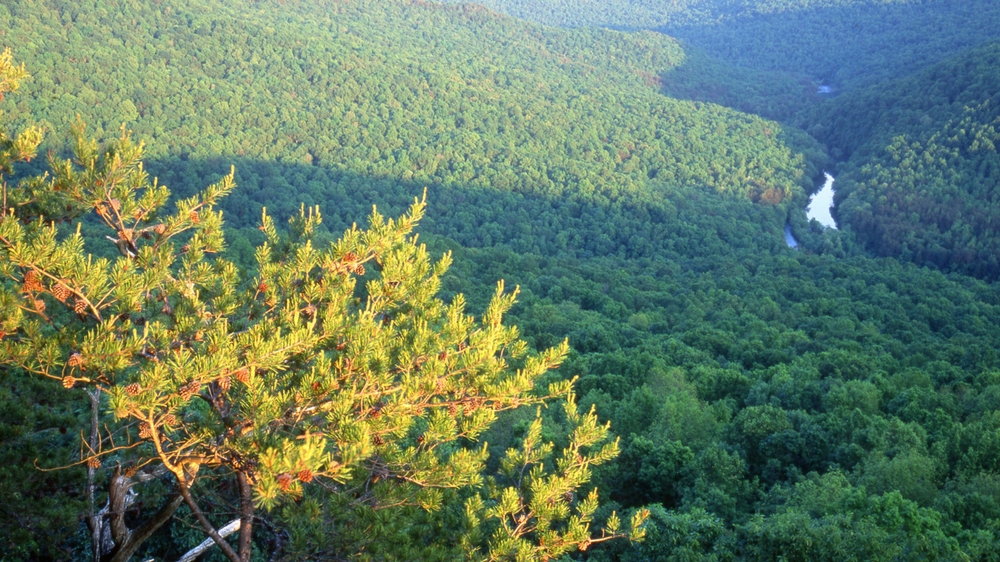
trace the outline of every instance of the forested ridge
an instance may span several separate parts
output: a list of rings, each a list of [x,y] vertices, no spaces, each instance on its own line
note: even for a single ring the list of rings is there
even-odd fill
[[[896,257],[949,271],[958,271],[993,280],[1000,274],[996,197],[1000,170],[996,149],[997,126],[1000,121],[997,72],[1000,44],[992,43],[933,66],[906,79],[848,94],[830,103],[814,132],[846,161],[838,188],[838,214],[870,249],[880,255]]]
[[[819,54],[798,45],[807,62],[779,68],[760,58],[736,67],[658,33],[548,28],[479,8],[414,2],[220,2],[201,0],[92,2],[0,1],[0,46],[9,46],[33,77],[0,103],[11,130],[41,122],[52,154],[67,156],[77,115],[97,137],[116,138],[121,122],[147,144],[146,168],[181,197],[225,177],[234,165],[236,188],[217,204],[226,223],[226,256],[254,275],[259,244],[272,235],[257,228],[263,206],[279,221],[315,204],[324,212],[314,244],[324,247],[372,209],[397,217],[426,188],[429,209],[417,229],[433,253],[453,251],[453,266],[441,279],[441,296],[447,303],[463,292],[476,315],[489,308],[499,278],[522,289],[505,321],[539,352],[569,339],[569,356],[541,384],[572,380],[581,412],[591,407],[621,440],[619,457],[595,469],[592,483],[602,494],[595,524],[649,509],[644,542],[608,541],[563,557],[576,560],[774,559],[820,560],[993,559],[1000,536],[1000,366],[1000,291],[992,279],[992,195],[995,45],[985,46],[900,81],[823,101],[812,95]],[[78,517],[85,510],[84,469],[38,471],[81,459],[79,428],[89,412],[46,381],[6,367],[0,373],[0,527],[7,554],[15,559],[84,559],[87,538]],[[302,498],[259,511],[254,551],[291,559],[452,560],[461,558],[467,492],[445,490],[430,511],[420,507],[358,508],[361,498],[307,487]],[[832,233],[805,222],[805,192],[829,158],[843,162],[838,177],[841,232]],[[506,412],[480,439],[488,444],[487,481],[502,480],[504,454],[530,440],[535,409]],[[205,538],[183,506],[139,554],[173,560]],[[809,12],[797,3],[719,3],[723,10],[769,30],[753,40],[790,35],[776,18]],[[918,229],[909,217],[941,207],[914,203],[914,186],[925,186],[923,197],[975,215],[945,229]],[[807,3],[856,16],[906,8],[934,11],[941,3]],[[988,37],[985,24],[908,59],[914,66]],[[543,410],[542,439],[566,446],[572,424],[555,404]],[[222,522],[232,514],[235,491],[217,486],[211,516]],[[855,66],[834,79],[851,87],[886,77]],[[875,211],[882,183],[890,183],[903,204]],[[99,237],[87,250],[106,257],[122,251]],[[805,250],[786,248],[781,231],[790,223]],[[15,168],[21,177],[47,169],[44,157]],[[676,3],[693,23],[707,2]],[[152,501],[129,512],[136,521],[156,510]],[[116,458],[109,456],[96,474],[110,479]],[[585,3],[574,5],[581,24],[590,16]],[[904,249],[883,246],[903,239]]]
[[[1000,7],[988,0],[954,2],[947,0],[787,0],[765,1],[725,0],[690,0],[670,2],[631,0],[572,2],[565,0],[488,0],[482,3],[502,12],[555,26],[591,26],[633,29],[657,29],[697,47],[730,64],[753,69],[801,73],[841,89],[870,85],[886,79],[904,76],[990,38],[997,38],[1000,27]]]

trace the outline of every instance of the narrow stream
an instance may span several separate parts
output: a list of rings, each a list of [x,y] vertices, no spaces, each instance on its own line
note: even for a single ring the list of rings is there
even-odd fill
[[[824,172],[825,180],[823,187],[816,193],[812,195],[806,209],[807,216],[810,220],[815,219],[825,227],[830,228],[837,229],[836,223],[832,216],[831,212],[834,204],[833,197],[835,192],[833,188],[834,178],[831,174]],[[787,245],[792,248],[796,248],[800,245],[792,233],[790,225],[786,223],[785,230],[785,240]]]

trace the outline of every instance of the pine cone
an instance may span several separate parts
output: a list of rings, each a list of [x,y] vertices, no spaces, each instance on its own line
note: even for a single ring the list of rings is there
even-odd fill
[[[46,310],[46,306],[45,302],[41,299],[35,299],[34,302],[35,309],[40,313],[44,312]]]
[[[355,253],[353,252],[347,252],[342,258],[342,262],[347,263],[351,263],[357,261],[357,257]]]
[[[361,264],[357,264],[354,271],[356,275],[360,276],[364,276],[365,274],[365,267]]]
[[[51,294],[60,302],[65,302],[71,293],[67,286],[60,282],[56,284],[56,286],[52,288]]]
[[[189,214],[189,220],[194,224],[198,224],[200,221],[200,217],[197,211],[191,211]]]
[[[372,437],[372,444],[376,446],[381,446],[384,444],[384,440],[382,436],[377,434]]]
[[[140,422],[139,427],[139,437],[144,439],[148,439],[152,437],[152,432],[150,427],[148,423],[144,422]]]
[[[264,293],[268,290],[268,286],[266,282],[261,281],[258,285],[257,290],[260,293]]]
[[[176,417],[172,414],[167,414],[162,418],[163,424],[167,426],[171,426],[176,425],[177,421]]]
[[[86,464],[89,468],[96,469],[100,468],[102,462],[96,457],[92,457],[87,460]]]
[[[197,393],[200,388],[200,384],[196,381],[192,381],[187,384],[183,386],[179,389],[180,396],[185,400],[188,400]]]
[[[134,396],[138,395],[141,391],[141,386],[137,383],[131,383],[126,386],[124,390],[125,390],[126,394],[130,396]]]
[[[63,377],[62,382],[63,388],[69,389],[73,387],[76,381],[75,377],[68,375]]]
[[[24,278],[23,282],[25,286],[33,287],[40,286],[40,282],[38,273],[35,269],[31,269],[24,273]]]
[[[86,302],[79,298],[75,300],[73,307],[75,313],[82,315],[86,313],[88,307]]]
[[[457,408],[455,404],[449,404],[448,409],[449,416],[454,417],[457,415]]]
[[[219,389],[223,392],[227,392],[231,387],[232,382],[229,376],[222,376],[218,381]]]
[[[277,481],[279,485],[283,491],[288,491],[293,481],[291,474],[283,473],[277,477]]]
[[[166,227],[165,225],[161,223],[162,224],[158,224],[153,227],[153,231],[158,235],[162,236],[166,231]]]
[[[111,208],[116,211],[120,210],[121,206],[120,201],[116,199],[110,199],[109,202]]]
[[[298,474],[298,479],[304,483],[308,483],[312,481],[315,475],[308,469],[302,469]]]
[[[84,359],[82,355],[78,352],[73,352],[68,359],[67,364],[70,367],[81,367],[84,363]]]
[[[242,367],[234,372],[234,377],[240,382],[244,384],[249,384],[250,378],[249,371],[246,367]]]

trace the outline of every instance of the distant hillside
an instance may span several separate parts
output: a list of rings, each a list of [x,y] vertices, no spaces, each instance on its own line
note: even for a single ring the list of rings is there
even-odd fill
[[[870,249],[880,255],[898,257],[950,271],[959,271],[990,279],[1000,278],[1000,158],[996,149],[1000,139],[1000,43],[994,43],[936,65],[909,78],[843,96],[829,106],[812,132],[828,143],[837,156],[848,159],[837,182],[838,218],[857,234]]]
[[[685,40],[728,63],[753,69],[802,73],[847,89],[901,76],[987,40],[1000,37],[1000,4],[991,0],[743,0],[679,0],[668,2],[656,0],[482,0],[482,4],[515,16],[551,25],[657,29]]]
[[[265,203],[277,213],[297,211],[299,199],[311,204],[344,192],[374,192],[371,182],[393,179],[414,185],[399,198],[406,201],[428,184],[594,202],[656,201],[669,186],[691,185],[777,202],[809,182],[807,164],[777,123],[713,105],[668,99],[657,92],[658,74],[684,62],[684,53],[673,39],[654,33],[550,29],[508,18],[478,7],[390,1],[276,3],[168,0],[155,4],[130,0],[114,3],[23,0],[0,4],[0,43],[11,46],[36,77],[16,103],[2,102],[21,124],[35,118],[62,134],[77,113],[100,135],[114,135],[123,121],[153,148],[150,157],[217,162],[211,170],[171,165],[168,178],[181,193],[210,172],[228,169],[227,158],[303,165],[307,173],[268,179],[272,172],[237,173],[241,188],[231,202],[233,219],[251,225]],[[367,213],[353,206],[341,212],[352,220]]]

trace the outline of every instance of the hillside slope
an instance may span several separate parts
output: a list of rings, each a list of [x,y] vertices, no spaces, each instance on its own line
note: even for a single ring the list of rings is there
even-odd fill
[[[657,74],[684,61],[684,54],[675,41],[655,33],[627,34],[608,31],[546,29],[469,6],[455,7],[409,2],[303,2],[279,6],[268,3],[170,0],[154,5],[126,0],[111,5],[46,0],[42,2],[10,1],[0,8],[4,44],[11,45],[36,76],[15,114],[49,123],[54,131],[63,132],[77,113],[103,136],[124,122],[153,147],[151,156],[193,159],[227,156],[302,164],[374,178],[390,178],[603,202],[658,198],[648,179],[656,178],[660,185],[696,185],[778,201],[806,183],[806,164],[775,123],[717,106],[667,99],[654,89]],[[257,200],[252,182],[243,181],[245,195]],[[295,191],[308,194],[308,185],[292,181]]]
[[[837,182],[838,218],[878,255],[895,257],[952,271],[958,271],[993,280],[1000,276],[1000,162],[996,148],[1000,138],[1000,43],[993,43],[941,63],[904,80],[844,96],[830,105],[819,120],[828,124],[812,129],[842,158],[847,158]]]
[[[757,70],[796,72],[844,89],[870,85],[886,79],[900,77],[982,42],[1000,37],[1000,5],[990,0],[845,0],[687,0],[667,2],[648,0],[571,1],[565,0],[482,0],[482,4],[515,16],[556,26],[590,26],[638,29],[658,29],[682,39],[727,63]]]

